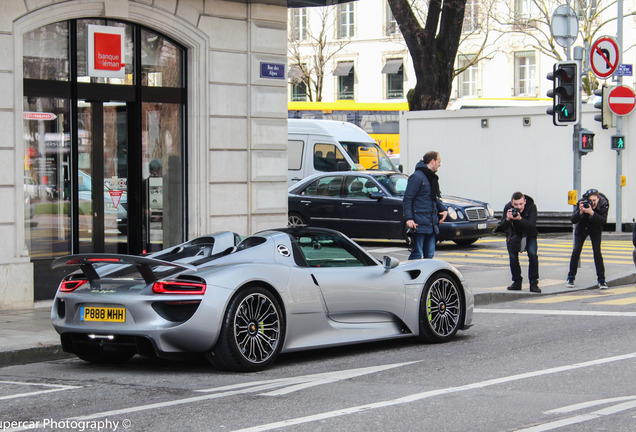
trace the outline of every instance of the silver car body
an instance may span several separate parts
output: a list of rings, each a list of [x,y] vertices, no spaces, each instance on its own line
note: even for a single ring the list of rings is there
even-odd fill
[[[207,236],[208,242],[199,239],[144,257],[113,255],[122,259],[120,264],[88,264],[89,259],[101,263],[102,255],[73,255],[57,259],[53,265],[79,265],[83,270],[65,278],[89,276],[90,282],[71,292],[58,291],[52,309],[51,317],[53,325],[62,338],[65,351],[79,353],[83,344],[97,343],[105,347],[118,341],[137,345],[137,353],[145,354],[152,348],[156,356],[170,358],[180,353],[207,353],[215,348],[232,298],[247,287],[260,286],[272,292],[282,307],[285,322],[281,352],[285,352],[394,338],[418,336],[420,329],[420,308],[424,287],[433,275],[445,274],[459,285],[463,304],[459,329],[471,327],[474,303],[472,293],[461,273],[448,263],[436,259],[411,261],[397,264],[397,260],[387,257],[382,264],[354,242],[336,231],[317,228],[300,228],[301,232],[338,235],[368,264],[361,266],[303,266],[304,259],[289,228],[262,232],[244,239],[235,247],[237,235],[228,231]],[[204,280],[207,287],[203,295],[171,293],[159,294],[153,292],[153,280],[192,278]],[[126,309],[125,322],[88,322],[82,319],[82,307],[118,307]],[[198,304],[189,315],[175,318],[167,309],[182,302]],[[146,268],[145,277],[115,277],[118,268],[127,267]],[[170,256],[176,256],[191,247],[199,245],[212,244],[209,250],[173,260]]]

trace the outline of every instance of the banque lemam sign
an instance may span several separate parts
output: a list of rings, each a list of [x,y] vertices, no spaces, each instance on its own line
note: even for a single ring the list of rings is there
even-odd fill
[[[125,29],[122,27],[114,27],[95,25],[88,25],[88,51],[87,55],[88,63],[88,72],[90,77],[125,78],[125,54],[124,50],[125,38]]]

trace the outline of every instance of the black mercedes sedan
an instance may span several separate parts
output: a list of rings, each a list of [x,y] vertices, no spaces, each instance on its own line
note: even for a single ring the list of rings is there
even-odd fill
[[[402,201],[405,191],[408,177],[402,173],[383,171],[348,171],[320,173],[306,178],[288,188],[288,222],[290,226],[302,226],[321,227],[335,229],[352,238],[402,239],[409,244],[410,240],[406,232],[405,220],[403,216]],[[497,226],[498,222],[490,205],[484,202],[451,196],[443,196],[442,200],[448,208],[448,217],[440,226],[438,241],[450,240],[460,245],[470,245],[481,237],[491,235]]]

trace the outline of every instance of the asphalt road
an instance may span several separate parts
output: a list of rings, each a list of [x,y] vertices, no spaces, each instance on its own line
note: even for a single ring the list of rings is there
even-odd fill
[[[438,431],[633,431],[636,420],[636,288],[627,286],[615,293],[588,292],[504,303],[476,309],[475,325],[452,342],[438,345],[423,345],[411,339],[284,355],[270,370],[249,375],[212,371],[203,360],[176,363],[136,358],[126,364],[106,366],[90,365],[76,358],[0,368],[0,398],[2,405],[0,430],[24,430],[31,425],[42,431],[94,430],[171,431],[186,429],[192,431],[420,431],[433,428]]]

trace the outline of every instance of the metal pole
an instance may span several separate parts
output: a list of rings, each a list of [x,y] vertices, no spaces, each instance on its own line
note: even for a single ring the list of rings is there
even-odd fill
[[[622,232],[622,188],[621,184],[622,170],[622,150],[616,150],[616,232]],[[618,9],[617,14],[617,38],[618,52],[622,61],[623,53],[623,0],[618,0],[617,5]],[[622,135],[622,129],[623,121],[622,116],[616,116],[616,131],[617,135]],[[623,78],[620,74],[616,79],[618,86],[622,85]]]

